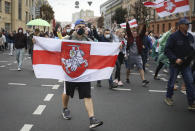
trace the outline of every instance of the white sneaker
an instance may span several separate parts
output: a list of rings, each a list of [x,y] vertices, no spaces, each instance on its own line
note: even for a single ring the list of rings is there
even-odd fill
[[[21,68],[18,68],[18,71],[21,71]]]
[[[116,79],[112,82],[117,83],[118,83],[118,80]]]
[[[123,86],[124,85],[121,80],[120,82],[119,80],[118,85],[119,86]]]

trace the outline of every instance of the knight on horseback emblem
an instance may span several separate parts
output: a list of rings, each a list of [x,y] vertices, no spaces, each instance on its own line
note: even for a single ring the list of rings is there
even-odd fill
[[[89,63],[88,65],[88,60],[86,59],[85,58],[87,54],[83,51],[85,50],[80,49],[80,46],[82,45],[78,45],[70,44],[71,45],[66,45],[67,48],[66,49],[63,54],[65,54],[65,56],[61,58],[62,65],[64,70],[67,74],[67,75],[71,76],[71,74],[75,74],[72,76],[75,76],[76,74],[76,76],[82,72],[84,72],[81,70],[85,70],[88,67]]]

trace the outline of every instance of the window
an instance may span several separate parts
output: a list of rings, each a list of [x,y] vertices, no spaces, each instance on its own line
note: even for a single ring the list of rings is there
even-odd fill
[[[9,10],[11,9],[11,5],[10,2],[5,1],[5,13],[8,14],[12,11]]]
[[[5,23],[5,30],[7,31],[11,31],[11,24],[9,23]]]
[[[28,6],[28,1],[30,0],[26,0],[26,6]]]
[[[22,0],[18,0],[18,19],[21,20],[22,20]]]
[[[165,31],[165,24],[163,24],[162,27],[162,33],[166,32]]]
[[[195,0],[194,1],[193,0],[194,4],[193,12],[195,12]]]
[[[193,19],[192,24],[192,32],[195,32],[195,21]]]
[[[28,12],[26,12],[26,24],[28,21]]]
[[[171,28],[171,23],[169,23],[169,31]]]
[[[2,0],[0,0],[0,12],[2,12]]]
[[[159,33],[159,24],[157,24],[157,33]]]

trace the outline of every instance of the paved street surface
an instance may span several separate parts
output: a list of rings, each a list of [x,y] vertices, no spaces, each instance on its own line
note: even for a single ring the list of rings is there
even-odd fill
[[[15,61],[15,56],[9,56],[7,52],[0,52],[0,127],[0,131],[79,131],[89,131],[89,120],[84,107],[84,103],[78,99],[78,93],[75,91],[75,98],[70,100],[70,108],[73,119],[69,121],[63,119],[61,113],[62,109],[61,94],[63,91],[63,82],[56,80],[36,79],[32,69],[31,59],[26,56],[23,66],[22,71],[17,71],[17,65]],[[165,94],[168,75],[162,71],[160,73],[161,80],[157,81],[153,80],[153,74],[156,65],[150,60],[148,70],[147,68],[146,78],[151,82],[149,87],[141,87],[141,80],[136,70],[132,72],[130,79],[131,83],[119,88],[116,90],[109,90],[107,80],[103,81],[101,88],[97,88],[94,81],[92,85],[92,94],[97,118],[104,121],[104,125],[92,130],[101,131],[195,131],[195,112],[189,112],[187,109],[187,104],[186,95],[180,92],[180,90],[176,91],[174,97],[175,105],[172,107],[165,105],[163,101]],[[122,75],[122,80],[125,81],[125,69],[123,64]],[[180,87],[181,83],[179,82],[178,86]]]

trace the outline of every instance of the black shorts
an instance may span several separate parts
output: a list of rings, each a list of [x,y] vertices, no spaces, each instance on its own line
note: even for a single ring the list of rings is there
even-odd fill
[[[73,99],[75,89],[78,89],[79,97],[79,99],[90,98],[91,98],[91,83],[89,82],[66,82],[66,90],[65,94],[72,97]]]

